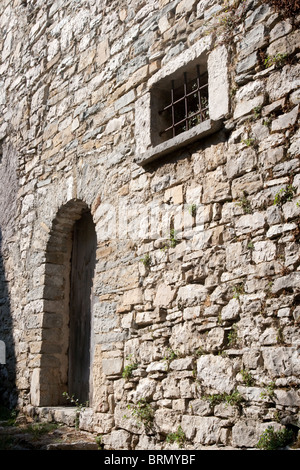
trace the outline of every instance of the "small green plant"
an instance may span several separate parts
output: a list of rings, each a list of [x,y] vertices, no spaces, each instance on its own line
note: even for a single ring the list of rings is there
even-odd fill
[[[253,250],[254,248],[254,244],[251,240],[249,243],[248,241],[247,247],[249,250]]]
[[[265,119],[264,117],[263,124],[264,126],[269,127],[270,127],[271,124],[273,119],[272,117],[266,117]]]
[[[98,435],[100,436],[96,436],[95,439],[96,443],[98,447],[98,450],[103,450],[104,446],[103,445],[102,439],[102,435]]]
[[[179,426],[176,432],[168,434],[166,440],[168,441],[166,442],[172,443],[176,442],[181,449],[186,439],[186,436],[181,426]]]
[[[285,342],[283,332],[281,328],[278,328],[277,332],[277,336],[276,339],[278,344],[284,344]]]
[[[261,450],[276,450],[283,447],[292,442],[293,438],[293,432],[285,428],[277,431],[276,432],[272,426],[268,426],[266,430],[261,435],[256,447]]]
[[[79,402],[79,399],[76,399],[73,394],[71,397],[67,392],[63,392],[63,394],[62,394],[70,403],[76,407],[75,426],[76,429],[80,428],[79,427],[80,412],[85,411],[85,408],[89,406],[89,402],[87,401],[83,404]]]
[[[196,204],[193,204],[189,206],[188,210],[191,216],[194,217],[196,216],[197,208]]]
[[[173,249],[177,244],[178,242],[177,238],[177,235],[175,229],[171,229],[170,231],[170,235],[169,237],[170,241],[170,245]]]
[[[248,214],[252,213],[251,203],[250,202],[247,198],[247,193],[244,191],[243,197],[241,198],[239,202],[238,202],[235,204],[241,207],[242,207],[244,214]]]
[[[254,380],[250,372],[245,369],[241,369],[240,373],[241,373],[243,381],[244,384],[249,387],[253,385],[254,384]]]
[[[241,394],[237,391],[235,391],[230,394],[225,393],[219,394],[204,395],[203,398],[209,402],[212,406],[214,406],[221,403],[225,403],[227,406],[231,405],[229,406],[239,405],[244,399]]]
[[[288,54],[285,54],[279,53],[273,56],[267,56],[264,61],[265,68],[268,68],[274,65],[276,66],[274,67],[281,67],[286,63],[288,56]]]
[[[169,248],[175,248],[178,243],[177,234],[175,230],[176,229],[170,229],[170,231],[168,237],[169,240],[168,243],[164,244],[164,246],[160,249],[163,251],[167,250]]]
[[[237,0],[230,4],[227,2],[227,6],[223,14],[219,17],[218,21],[226,37],[225,41],[228,42],[232,37],[234,33],[235,29],[238,25],[243,19],[246,13],[245,4],[244,0]],[[226,6],[226,1],[225,4]]]
[[[263,399],[269,399],[273,400],[275,397],[275,382],[271,381],[269,385],[268,384],[263,392],[261,392],[260,397]]]
[[[149,267],[151,264],[151,258],[149,254],[147,253],[141,260],[141,261],[144,265],[145,267]]]
[[[245,145],[249,147],[253,145],[254,145],[255,141],[255,139],[253,138],[246,138],[248,139],[243,139],[241,142],[245,144]]]
[[[253,110],[254,118],[257,119],[261,117],[262,106],[256,106],[258,107],[254,107]]]
[[[233,287],[233,298],[238,299],[240,296],[241,295],[245,294],[245,290],[244,285],[245,284],[241,283],[234,286]]]
[[[170,361],[171,361],[179,357],[180,354],[179,351],[171,349],[172,348],[167,348],[167,350],[166,355],[164,359]]]
[[[286,202],[291,200],[296,192],[296,188],[294,187],[290,184],[291,185],[288,185],[284,188],[282,188],[276,193],[273,205],[276,205],[281,206]]]
[[[130,361],[132,361],[127,365],[126,365],[121,376],[127,380],[132,376],[132,374],[133,370],[137,369],[138,365],[138,363],[133,361],[132,359],[132,355],[129,355],[125,358]]]
[[[22,432],[24,433],[28,433],[32,434],[33,438],[36,439],[56,429],[57,429],[58,425],[57,423],[49,423],[41,422],[39,423],[34,423],[30,424],[23,429]]]
[[[237,345],[238,341],[238,329],[237,325],[233,325],[228,335],[227,340],[228,342],[228,346],[232,347]]]
[[[151,406],[145,399],[142,399],[138,401],[136,405],[127,405],[127,408],[131,410],[132,415],[135,417],[137,422],[139,426],[144,425],[146,431],[149,431],[153,426],[154,412]]]
[[[164,358],[164,362],[165,360],[167,363],[167,370],[171,361],[180,357],[180,352],[176,350],[170,349],[172,348],[167,348],[166,351]]]

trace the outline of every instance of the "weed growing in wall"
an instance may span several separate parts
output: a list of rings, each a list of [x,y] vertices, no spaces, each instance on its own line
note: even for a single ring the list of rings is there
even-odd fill
[[[242,295],[245,293],[244,285],[245,284],[241,283],[236,285],[232,287],[233,291],[233,298],[237,299]]]
[[[275,384],[276,383],[272,382],[270,384],[266,386],[265,390],[262,393],[261,391],[260,397],[263,399],[268,399],[273,400],[275,397]]]
[[[264,61],[264,64],[265,68],[268,68],[274,65],[276,67],[280,68],[286,63],[288,58],[288,54],[285,54],[279,53],[273,56],[267,56]]]
[[[275,431],[272,426],[268,426],[268,427],[261,435],[256,447],[261,450],[276,450],[283,447],[292,442],[293,438],[293,432],[285,428],[281,430]]]
[[[235,391],[230,394],[225,393],[219,394],[204,395],[203,398],[206,400],[213,406],[217,405],[221,403],[225,403],[227,406],[231,405],[229,406],[239,405],[244,399],[241,394],[237,391]]]
[[[95,440],[98,447],[98,450],[103,450],[104,446],[102,440],[102,435],[99,435],[95,437]]]
[[[243,382],[246,386],[250,387],[254,385],[254,380],[250,372],[245,369],[241,369],[240,374],[241,372]]]
[[[176,350],[170,349],[172,348],[167,348],[166,351],[164,358],[164,362],[165,360],[167,364],[166,366],[166,370],[170,369],[169,368],[169,365],[171,361],[180,357],[180,352]]]
[[[154,412],[154,411],[149,403],[144,399],[140,399],[137,403],[136,405],[127,405],[128,409],[130,409],[133,416],[136,420],[139,426],[144,425],[146,431],[147,431],[151,430],[153,426]]]
[[[296,192],[296,188],[294,187],[290,184],[291,185],[288,185],[284,188],[282,188],[276,193],[273,205],[281,206],[286,202],[292,200],[293,197]]]
[[[173,249],[177,244],[178,243],[176,231],[173,229],[171,229],[170,232],[170,245]]]
[[[132,374],[133,370],[137,369],[138,365],[138,363],[134,361],[133,362],[132,355],[130,355],[125,358],[130,361],[132,361],[127,365],[126,365],[121,376],[127,380],[132,376]]]
[[[244,191],[243,197],[241,198],[239,202],[236,203],[236,205],[240,206],[243,210],[244,214],[248,214],[252,213],[251,203],[250,202],[247,198],[247,193]]]
[[[196,204],[191,204],[188,209],[189,212],[192,217],[195,217],[196,216],[197,208]]]
[[[238,343],[238,329],[237,325],[233,325],[229,333],[227,338],[228,344],[229,347],[233,347],[237,345]]]
[[[180,448],[182,448],[186,439],[186,436],[181,426],[179,426],[176,432],[168,434],[166,440],[169,443],[177,443]]]
[[[75,424],[76,429],[80,428],[79,427],[80,412],[85,411],[85,408],[89,406],[89,402],[87,401],[83,404],[80,403],[79,400],[74,397],[74,395],[70,396],[67,392],[63,392],[63,394],[62,394],[70,403],[76,407],[76,411]]]
[[[151,264],[151,258],[149,254],[147,253],[141,260],[141,261],[144,265],[145,267],[149,267]]]

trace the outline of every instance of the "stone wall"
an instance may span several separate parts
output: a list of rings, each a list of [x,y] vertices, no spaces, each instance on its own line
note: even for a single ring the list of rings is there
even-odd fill
[[[81,416],[80,427],[101,435],[105,449],[151,449],[178,448],[169,434],[184,432],[184,448],[253,448],[268,425],[277,430],[287,426],[296,431],[299,425],[299,299],[299,233],[300,197],[298,112],[300,97],[299,18],[288,18],[274,10],[266,0],[223,1],[219,0],[83,1],[2,0],[0,8],[1,39],[0,138],[17,155],[19,192],[10,213],[14,223],[2,269],[6,274],[10,302],[11,342],[14,346],[18,406],[26,413],[55,416],[57,411],[42,393],[52,379],[60,376],[57,335],[65,332],[68,276],[67,239],[84,206],[90,209],[97,232],[96,264],[93,287],[91,402]],[[222,117],[221,128],[145,165],[140,162],[141,124],[150,126],[147,93],[158,72],[179,61],[183,54],[204,41],[208,44],[207,55],[212,71],[217,71],[219,62],[227,72],[219,86],[211,86],[211,113]],[[1,170],[0,205],[7,207],[6,173]],[[143,117],[135,106],[145,100]],[[7,219],[1,219],[2,231],[7,231]]]

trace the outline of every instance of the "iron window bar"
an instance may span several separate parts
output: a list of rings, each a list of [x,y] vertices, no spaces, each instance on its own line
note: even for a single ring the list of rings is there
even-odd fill
[[[175,81],[171,80],[171,102],[159,111],[159,115],[165,112],[171,112],[171,125],[162,130],[159,135],[161,135],[172,131],[173,138],[176,134],[176,129],[184,124],[186,125],[181,130],[181,132],[187,130],[199,123],[193,124],[193,119],[199,116],[200,123],[209,118],[208,117],[208,103],[204,103],[204,100],[207,99],[208,93],[208,82],[201,84],[200,68],[198,64],[196,67],[197,73],[196,79],[194,79],[188,83],[187,72],[184,72],[183,77],[183,94],[175,100]],[[176,120],[175,106],[182,103],[184,107],[184,113]],[[193,82],[192,90],[188,92],[188,85]],[[189,103],[189,98],[193,96],[192,107]],[[203,91],[207,89],[206,93]],[[196,110],[192,110],[196,107]]]

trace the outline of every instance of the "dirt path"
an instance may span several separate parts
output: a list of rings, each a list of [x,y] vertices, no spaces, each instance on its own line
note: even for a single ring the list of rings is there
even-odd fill
[[[65,426],[55,425],[51,423],[35,423],[9,426],[4,422],[0,422],[0,450],[100,450],[94,435],[71,428]]]

